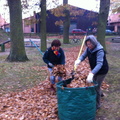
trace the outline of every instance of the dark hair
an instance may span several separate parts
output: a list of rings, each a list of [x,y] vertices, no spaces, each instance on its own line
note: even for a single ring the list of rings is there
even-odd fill
[[[55,47],[61,46],[61,44],[60,40],[56,39],[52,41],[51,46],[57,46]]]

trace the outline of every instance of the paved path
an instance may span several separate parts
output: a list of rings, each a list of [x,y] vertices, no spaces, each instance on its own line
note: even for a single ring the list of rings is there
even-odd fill
[[[112,42],[119,42],[120,44],[120,37],[118,36],[119,37],[114,37],[112,38]]]
[[[31,40],[35,42],[40,42],[40,39],[27,38],[25,38],[24,41],[27,42]]]

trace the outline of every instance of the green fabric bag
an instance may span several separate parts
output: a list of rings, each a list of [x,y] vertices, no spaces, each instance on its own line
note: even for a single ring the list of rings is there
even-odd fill
[[[71,77],[70,79],[63,81],[61,81],[56,84],[57,88],[57,93],[58,109],[58,116],[60,120],[95,120],[96,112],[96,92],[95,88],[97,85],[96,83],[94,86],[78,88],[72,88],[62,87],[65,85],[70,83],[72,79]]]

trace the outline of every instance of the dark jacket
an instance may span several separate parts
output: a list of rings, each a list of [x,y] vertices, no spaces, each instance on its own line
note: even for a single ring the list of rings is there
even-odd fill
[[[88,58],[90,65],[92,71],[96,66],[97,64],[96,60],[97,62],[97,56],[98,52],[104,52],[103,61],[102,65],[98,72],[95,74],[107,74],[108,70],[108,63],[106,59],[106,55],[103,49],[101,49],[92,53],[88,50],[87,53]]]
[[[50,69],[50,65],[49,67],[48,63],[52,63],[54,65],[63,64],[64,66],[65,62],[65,57],[64,52],[61,47],[58,52],[59,52],[59,55],[58,56],[54,54],[54,51],[50,48],[52,47],[48,48],[46,52],[45,52],[43,56],[43,60],[47,65]]]

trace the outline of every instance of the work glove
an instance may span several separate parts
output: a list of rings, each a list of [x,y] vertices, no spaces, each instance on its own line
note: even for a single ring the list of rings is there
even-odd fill
[[[89,83],[93,82],[93,78],[94,74],[90,72],[87,77],[86,81]]]
[[[74,64],[76,66],[80,64],[81,60],[77,59]]]
[[[48,63],[48,64],[51,68],[55,66],[51,63]]]

